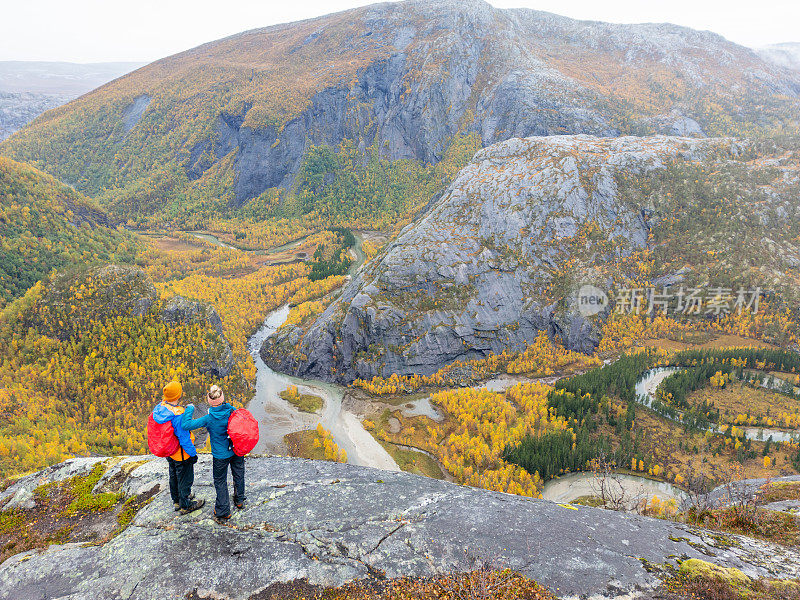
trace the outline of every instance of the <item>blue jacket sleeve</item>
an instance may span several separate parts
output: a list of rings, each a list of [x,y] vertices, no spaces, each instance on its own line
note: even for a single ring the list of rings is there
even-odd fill
[[[182,417],[182,426],[185,430],[189,431],[203,427],[207,427],[208,415],[203,416],[198,419],[192,419],[195,407],[191,404],[186,407]]]
[[[175,434],[178,439],[183,450],[190,456],[196,456],[196,449],[192,442],[190,434],[182,425],[182,419],[183,415],[175,415],[171,420]]]

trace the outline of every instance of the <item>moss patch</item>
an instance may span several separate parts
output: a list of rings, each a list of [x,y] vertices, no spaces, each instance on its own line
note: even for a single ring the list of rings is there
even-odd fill
[[[119,493],[105,492],[96,494],[92,491],[107,469],[106,463],[98,463],[89,473],[42,485],[34,490],[35,507],[31,509],[12,508],[0,511],[0,561],[21,552],[50,545],[71,542],[105,542],[128,526],[139,509],[147,503],[158,490],[154,488],[146,494],[128,498]]]
[[[653,600],[795,600],[800,597],[800,580],[752,579],[736,568],[726,568],[699,559],[690,559],[682,562],[678,570],[668,569],[655,572],[663,579],[663,584],[649,597]]]
[[[395,461],[401,470],[438,479],[444,479],[445,477],[436,461],[424,453],[403,449],[392,443],[375,438]]]
[[[681,573],[692,579],[720,580],[732,586],[741,586],[749,584],[751,579],[738,569],[722,567],[709,562],[698,559],[689,559],[681,563],[680,568]]]
[[[586,496],[581,496],[571,501],[570,503],[573,504],[592,507],[602,507],[604,503],[600,497],[593,495],[584,495]]]

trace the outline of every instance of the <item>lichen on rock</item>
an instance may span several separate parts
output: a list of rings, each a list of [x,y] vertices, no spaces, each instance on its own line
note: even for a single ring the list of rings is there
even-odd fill
[[[120,484],[120,494],[161,489],[118,536],[98,545],[56,544],[43,551],[27,552],[11,557],[0,566],[0,596],[24,600],[44,597],[170,599],[198,590],[221,597],[249,598],[274,583],[305,579],[312,584],[331,586],[370,577],[426,576],[469,569],[475,558],[522,573],[563,597],[618,595],[660,586],[659,573],[642,565],[665,564],[677,570],[676,557],[707,560],[724,569],[736,569],[748,577],[796,578],[800,573],[800,557],[793,551],[756,540],[720,548],[710,543],[702,531],[671,522],[585,507],[566,509],[554,503],[466,487],[400,472],[386,472],[346,464],[275,457],[251,457],[246,460],[247,504],[224,526],[211,521],[211,508],[183,516],[175,512],[166,485],[167,461],[150,457],[126,457],[110,465],[103,476]],[[91,472],[103,459],[76,459],[23,478],[0,495],[0,502],[24,488]],[[209,455],[203,455],[196,466],[195,493],[211,507],[214,498]]]

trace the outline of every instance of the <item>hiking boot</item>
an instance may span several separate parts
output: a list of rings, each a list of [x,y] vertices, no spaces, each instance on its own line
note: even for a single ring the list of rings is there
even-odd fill
[[[227,516],[219,516],[218,517],[216,513],[214,513],[213,519],[216,523],[220,524],[224,524],[228,522],[230,520],[231,516],[229,513]]]
[[[234,499],[234,506],[238,509],[240,510],[244,508],[244,501],[236,499]]]
[[[204,506],[206,500],[201,500],[196,501],[192,502],[188,507],[180,509],[181,515],[185,515],[198,510]]]

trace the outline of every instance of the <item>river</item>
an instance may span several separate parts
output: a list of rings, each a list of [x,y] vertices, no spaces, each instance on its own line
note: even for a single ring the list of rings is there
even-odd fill
[[[645,372],[637,382],[635,388],[635,393],[637,400],[646,406],[651,407],[658,387],[667,377],[682,369],[681,367],[659,367]],[[755,441],[765,441],[771,436],[774,442],[786,442],[797,440],[800,435],[794,431],[790,431],[757,427],[745,427],[737,426],[738,429],[742,430],[745,438]],[[715,433],[722,433],[727,426],[714,425],[709,430]]]
[[[357,465],[370,466],[386,470],[399,470],[397,464],[385,450],[362,425],[358,416],[344,409],[342,405],[345,389],[341,386],[321,381],[297,378],[275,372],[262,359],[259,351],[265,340],[275,333],[288,317],[290,307],[286,305],[269,314],[263,325],[248,341],[248,346],[256,366],[256,387],[254,396],[247,406],[259,422],[260,440],[254,451],[258,453],[285,453],[284,435],[315,427],[319,423],[330,431],[336,444],[347,452],[349,462]],[[301,413],[292,405],[280,397],[280,393],[290,385],[296,385],[301,393],[310,393],[322,397],[324,404],[320,414]]]
[[[255,395],[248,404],[248,408],[259,422],[260,440],[253,452],[260,453],[284,453],[286,449],[284,439],[286,434],[316,427],[319,423],[330,432],[336,444],[347,452],[348,462],[358,465],[375,467],[386,470],[399,471],[399,467],[388,453],[362,425],[358,416],[342,408],[345,389],[341,386],[316,380],[306,380],[274,372],[261,358],[260,349],[267,338],[274,334],[287,319],[290,311],[289,305],[285,305],[269,314],[260,328],[248,341],[248,348],[254,360],[256,368]],[[296,385],[301,392],[315,394],[323,399],[323,407],[320,414],[310,414],[301,412],[278,395],[290,385]],[[352,276],[364,262],[365,255],[362,249],[363,237],[355,233],[356,245],[349,250],[354,261],[348,273]],[[225,247],[231,247],[212,235],[194,232],[193,235]],[[300,239],[283,246],[287,247],[299,244]]]
[[[216,245],[229,249],[234,249],[241,250],[241,249],[235,247],[222,241],[216,236],[212,234],[201,232],[197,232],[193,231],[188,233],[197,238]],[[242,250],[243,251],[247,252],[246,250]]]
[[[238,248],[221,240],[215,235],[210,233],[198,231],[191,231],[190,234],[195,237],[202,240],[228,249],[235,249],[249,254],[258,255],[271,255],[296,248],[302,244],[309,236],[307,235],[282,245],[267,249],[260,249],[254,250]],[[363,236],[359,233],[353,232],[355,240],[355,245],[347,250],[352,262],[349,273],[353,275],[365,260],[366,256],[362,249],[363,241]]]
[[[656,497],[663,501],[674,500],[679,505],[686,495],[683,491],[669,483],[651,480],[640,476],[616,473],[611,478],[621,486],[624,491],[627,507],[632,510],[639,501]],[[599,481],[593,473],[571,473],[546,482],[542,491],[542,497],[547,500],[560,503],[568,503],[584,496],[599,496],[600,488]],[[614,482],[609,482],[609,486],[614,486]]]
[[[348,462],[388,470],[400,470],[395,461],[362,425],[358,416],[342,408],[345,389],[341,386],[315,380],[306,380],[277,373],[267,366],[260,357],[259,351],[265,340],[276,332],[289,316],[288,304],[270,313],[262,326],[247,342],[257,369],[255,395],[247,406],[259,421],[261,438],[255,452],[285,453],[284,435],[313,427],[320,423],[329,430],[335,442],[348,453]],[[581,496],[594,494],[597,486],[593,474],[575,473],[548,482],[543,489],[543,498],[561,502],[568,502]],[[675,486],[633,475],[616,475],[617,479],[629,495],[654,495],[662,499],[680,499],[683,493]],[[660,367],[647,371],[637,382],[635,390],[637,399],[650,408],[659,384],[680,367]],[[312,393],[322,397],[324,404],[321,413],[313,415],[300,412],[278,395],[293,383],[302,393]],[[763,441],[772,436],[774,442],[786,442],[797,438],[796,434],[781,430],[747,427],[742,429],[746,438]],[[557,377],[534,380],[520,376],[501,375],[495,379],[483,383],[481,387],[495,391],[502,391],[519,382],[534,381],[551,384]],[[401,409],[408,416],[423,414],[439,421],[442,417],[426,397],[406,404]],[[348,273],[352,277],[364,263],[363,236],[354,232],[356,244],[348,250],[353,262]],[[227,248],[235,248],[213,235],[201,232],[191,232],[194,236]],[[272,250],[249,251],[255,253],[270,253],[299,245],[301,238]],[[719,434],[720,428],[715,426],[712,430]]]

